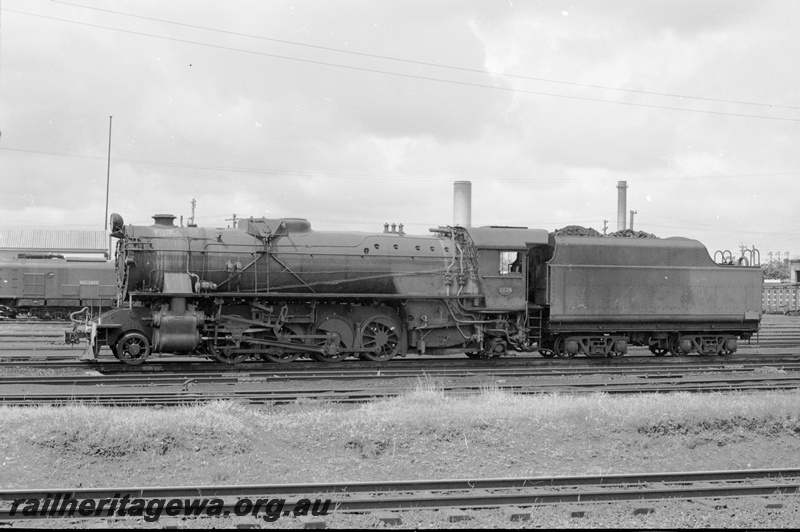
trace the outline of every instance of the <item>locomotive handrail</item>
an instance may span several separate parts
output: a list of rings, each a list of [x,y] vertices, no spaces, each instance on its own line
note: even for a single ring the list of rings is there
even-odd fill
[[[332,299],[395,299],[400,300],[412,298],[419,299],[434,299],[467,300],[484,299],[483,295],[474,294],[454,295],[405,293],[401,294],[377,293],[353,293],[349,294],[335,293],[321,293],[262,291],[264,292],[214,292],[193,294],[193,297],[210,299],[217,297],[241,297],[248,294],[263,296],[270,296],[284,298],[307,299],[319,298]],[[185,297],[186,293],[171,292],[130,291],[128,296],[144,296],[164,298],[175,297]]]

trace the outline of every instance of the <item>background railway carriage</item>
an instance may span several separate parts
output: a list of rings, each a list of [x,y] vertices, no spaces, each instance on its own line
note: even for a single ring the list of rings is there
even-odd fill
[[[172,215],[157,215],[154,226],[124,226],[120,216],[114,215],[112,235],[119,239],[116,261],[120,298],[125,304],[94,321],[89,328],[95,356],[101,345],[108,345],[120,360],[139,364],[153,352],[203,354],[232,364],[254,356],[283,363],[303,355],[331,363],[352,355],[381,362],[410,352],[422,354],[464,352],[469,356],[499,356],[509,351],[539,351],[546,356],[623,355],[629,344],[649,345],[656,354],[674,353],[728,354],[735,350],[737,338],[745,338],[757,330],[760,317],[761,271],[757,268],[715,265],[700,242],[686,239],[649,240],[550,236],[546,230],[504,227],[440,227],[421,237],[386,227],[383,233],[329,232],[313,231],[307,219],[244,219],[239,229],[175,228]]]
[[[92,312],[96,314],[109,309],[116,302],[117,292],[116,273],[113,265],[106,261],[68,260],[59,255],[48,258],[33,256],[31,257],[0,259],[0,312],[6,317],[12,318],[24,314],[42,318],[65,319],[72,313],[86,307]]]

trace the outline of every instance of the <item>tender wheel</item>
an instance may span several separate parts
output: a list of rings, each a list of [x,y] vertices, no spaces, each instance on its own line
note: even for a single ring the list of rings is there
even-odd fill
[[[112,351],[119,360],[130,365],[138,365],[143,363],[149,356],[151,352],[151,346],[150,342],[146,336],[139,332],[132,331],[124,334],[116,343],[116,349]]]
[[[542,349],[538,349],[538,353],[543,357],[547,358],[551,358],[555,357],[555,352],[549,349],[548,349],[540,348]]]
[[[206,344],[208,352],[218,361],[229,364],[237,364],[246,360],[252,355],[249,353],[242,353],[241,350],[245,344],[238,345],[229,338],[211,338]]]
[[[563,358],[573,358],[577,354],[571,354],[567,352],[565,348],[566,340],[566,336],[559,336],[556,340],[554,344],[554,351],[557,356]]]
[[[668,349],[660,347],[656,344],[652,344],[648,346],[648,348],[653,355],[660,357],[665,356],[669,351]]]
[[[302,353],[298,350],[293,350],[289,348],[281,347],[274,347],[269,349],[260,356],[266,361],[280,363],[286,363],[294,361]],[[296,343],[301,344],[304,342],[298,337],[302,334],[302,330],[298,325],[289,324],[283,326],[277,334],[277,340],[286,343]]]
[[[668,349],[670,353],[673,357],[687,356],[689,354],[681,348],[680,343],[680,336],[676,334],[671,336],[668,340]]]
[[[371,350],[359,354],[361,358],[374,361],[387,361],[391,359],[399,353],[401,344],[400,327],[390,319],[382,316],[377,316],[367,320],[361,327],[361,344],[363,348]]]

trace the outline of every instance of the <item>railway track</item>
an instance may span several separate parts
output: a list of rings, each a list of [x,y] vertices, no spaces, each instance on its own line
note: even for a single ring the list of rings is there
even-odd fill
[[[252,506],[243,514],[240,499],[284,499],[283,516],[290,515],[299,499],[330,499],[329,512],[361,512],[383,510],[496,508],[505,506],[528,507],[540,505],[689,499],[704,500],[751,496],[771,496],[800,493],[800,469],[768,469],[770,470],[707,471],[587,476],[436,480],[232,486],[127,487],[69,489],[30,489],[0,490],[0,521],[66,517],[58,512],[35,512],[24,515],[14,501],[28,500],[53,501],[76,500],[79,508],[82,501],[115,500],[176,500],[221,499],[223,516],[250,515]],[[89,517],[114,517],[97,512]],[[181,515],[196,515],[185,511]]]
[[[186,381],[179,389],[157,390],[147,387],[108,388],[99,385],[96,390],[64,386],[60,390],[12,392],[5,388],[0,395],[0,405],[13,406],[84,404],[99,406],[177,406],[219,400],[231,400],[248,404],[277,404],[292,403],[301,400],[313,400],[348,403],[366,402],[379,398],[398,396],[408,392],[409,386],[380,386],[356,389],[338,386],[318,386],[314,388],[266,389],[258,379],[251,379],[235,389],[221,390],[211,387],[204,389],[192,380]],[[685,377],[677,376],[654,380],[560,382],[547,380],[519,382],[496,381],[492,383],[449,383],[435,387],[451,396],[481,393],[489,387],[517,394],[583,394],[600,392],[610,394],[670,393],[680,391],[694,393],[786,390],[800,388],[800,375],[756,374],[750,375],[734,375]]]
[[[79,360],[73,355],[33,355],[7,354],[0,351],[0,367],[23,367],[41,369],[61,369],[94,370],[106,373],[175,372],[236,372],[260,370],[281,373],[347,373],[357,367],[366,370],[396,371],[405,368],[412,368],[446,366],[452,368],[500,368],[524,365],[557,368],[569,367],[571,371],[584,366],[594,369],[642,365],[703,366],[768,364],[800,362],[800,354],[795,354],[795,350],[781,352],[765,353],[744,350],[731,356],[722,357],[693,355],[682,357],[653,357],[646,348],[632,348],[628,356],[613,358],[595,358],[579,357],[568,359],[542,357],[535,353],[487,360],[475,360],[460,356],[429,357],[411,356],[382,363],[352,359],[333,364],[324,364],[314,361],[300,360],[285,364],[252,361],[229,365],[212,360],[193,357],[155,356],[142,365],[133,366],[122,363],[111,356],[102,356],[96,361]]]
[[[243,364],[235,366],[213,365],[195,362],[186,363],[168,362],[157,365],[132,367],[118,362],[85,364],[81,363],[54,364],[26,361],[7,363],[7,367],[42,369],[71,369],[82,370],[83,374],[16,375],[0,376],[0,385],[23,384],[134,385],[167,384],[181,384],[190,377],[199,383],[232,384],[250,381],[273,382],[334,379],[339,380],[381,380],[422,377],[449,377],[458,378],[484,376],[502,377],[538,377],[604,375],[618,375],[652,377],[663,376],[679,376],[684,373],[727,373],[761,371],[770,368],[777,372],[800,371],[800,356],[762,356],[743,359],[699,359],[693,360],[646,357],[619,359],[613,361],[525,359],[493,361],[452,360],[444,361],[424,359],[386,364],[352,361],[334,366],[322,366],[312,362],[287,365],[275,364]]]
[[[751,345],[762,347],[783,347],[787,346],[791,347],[800,346],[800,316],[767,315],[765,314],[762,319],[760,329],[756,335],[750,341]]]

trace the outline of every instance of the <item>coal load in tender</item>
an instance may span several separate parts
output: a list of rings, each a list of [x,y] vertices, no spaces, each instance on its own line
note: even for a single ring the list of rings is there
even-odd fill
[[[592,228],[587,228],[575,225],[572,225],[553,231],[553,235],[559,236],[601,237],[624,238],[646,238],[653,239],[658,238],[656,235],[642,231],[637,231],[629,229],[618,231],[604,235]]]

